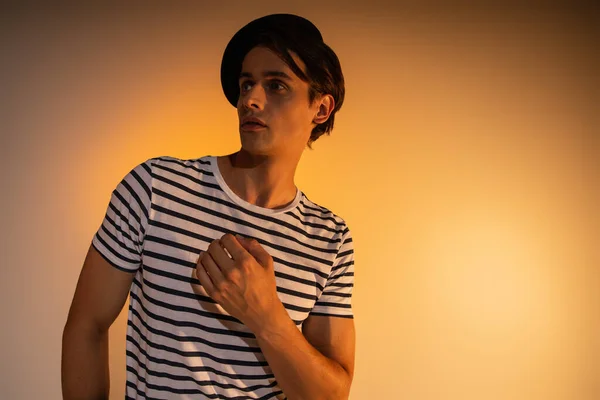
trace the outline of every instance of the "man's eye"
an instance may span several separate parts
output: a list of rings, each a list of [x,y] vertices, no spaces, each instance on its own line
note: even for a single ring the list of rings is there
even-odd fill
[[[268,86],[270,87],[268,88],[274,91],[280,91],[285,89],[285,86],[279,82],[273,81],[275,82],[270,82]]]
[[[242,82],[240,85],[240,90],[243,92],[250,90],[252,85],[251,84],[250,82],[246,81],[247,82]]]

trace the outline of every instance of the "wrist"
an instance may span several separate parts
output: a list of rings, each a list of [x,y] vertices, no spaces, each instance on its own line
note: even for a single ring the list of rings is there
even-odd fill
[[[250,328],[258,340],[259,339],[266,339],[275,334],[279,334],[283,330],[290,324],[295,327],[295,325],[289,316],[283,304],[279,301],[275,307],[264,315],[262,319],[255,324]]]

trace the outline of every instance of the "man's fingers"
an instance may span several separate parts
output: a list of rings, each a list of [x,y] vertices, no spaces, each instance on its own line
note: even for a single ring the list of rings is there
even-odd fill
[[[212,283],[214,287],[217,287],[224,279],[223,273],[217,264],[212,257],[211,253],[207,252],[203,252],[201,256],[199,264],[203,267],[210,277]]]
[[[213,262],[217,265],[220,270],[224,272],[232,267],[232,260],[228,253],[224,247],[225,247],[221,239],[215,239],[208,247],[207,253],[211,255]]]
[[[196,275],[202,286],[205,289],[206,293],[210,296],[212,292],[213,294],[214,289],[214,285],[210,277],[207,273],[204,267],[200,261],[199,261],[196,267]]]
[[[241,241],[237,240],[232,234],[226,234],[221,237],[220,242],[223,247],[224,251],[228,253],[234,261],[239,260],[245,255],[246,251],[242,245]]]
[[[243,237],[236,235],[236,237],[245,250],[253,256],[262,266],[267,267],[272,260],[270,254],[259,244],[257,240]]]
[[[225,234],[220,240],[223,245],[231,255],[234,260],[240,260],[249,254],[256,259],[256,261],[264,267],[268,267],[272,261],[270,254],[259,244],[257,240],[243,237],[240,235]]]

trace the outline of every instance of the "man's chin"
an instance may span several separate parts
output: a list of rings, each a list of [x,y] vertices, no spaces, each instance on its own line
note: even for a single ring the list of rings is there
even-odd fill
[[[259,143],[252,141],[248,141],[242,140],[241,151],[248,155],[257,156],[266,156],[271,155],[272,151],[270,151],[272,148],[264,143]]]

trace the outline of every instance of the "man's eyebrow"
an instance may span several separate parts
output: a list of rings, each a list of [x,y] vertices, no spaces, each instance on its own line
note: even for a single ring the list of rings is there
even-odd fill
[[[278,77],[291,81],[293,80],[289,75],[281,71],[266,71],[261,74],[265,77]],[[252,74],[248,72],[241,72],[239,78],[239,79],[246,78],[253,78]]]

